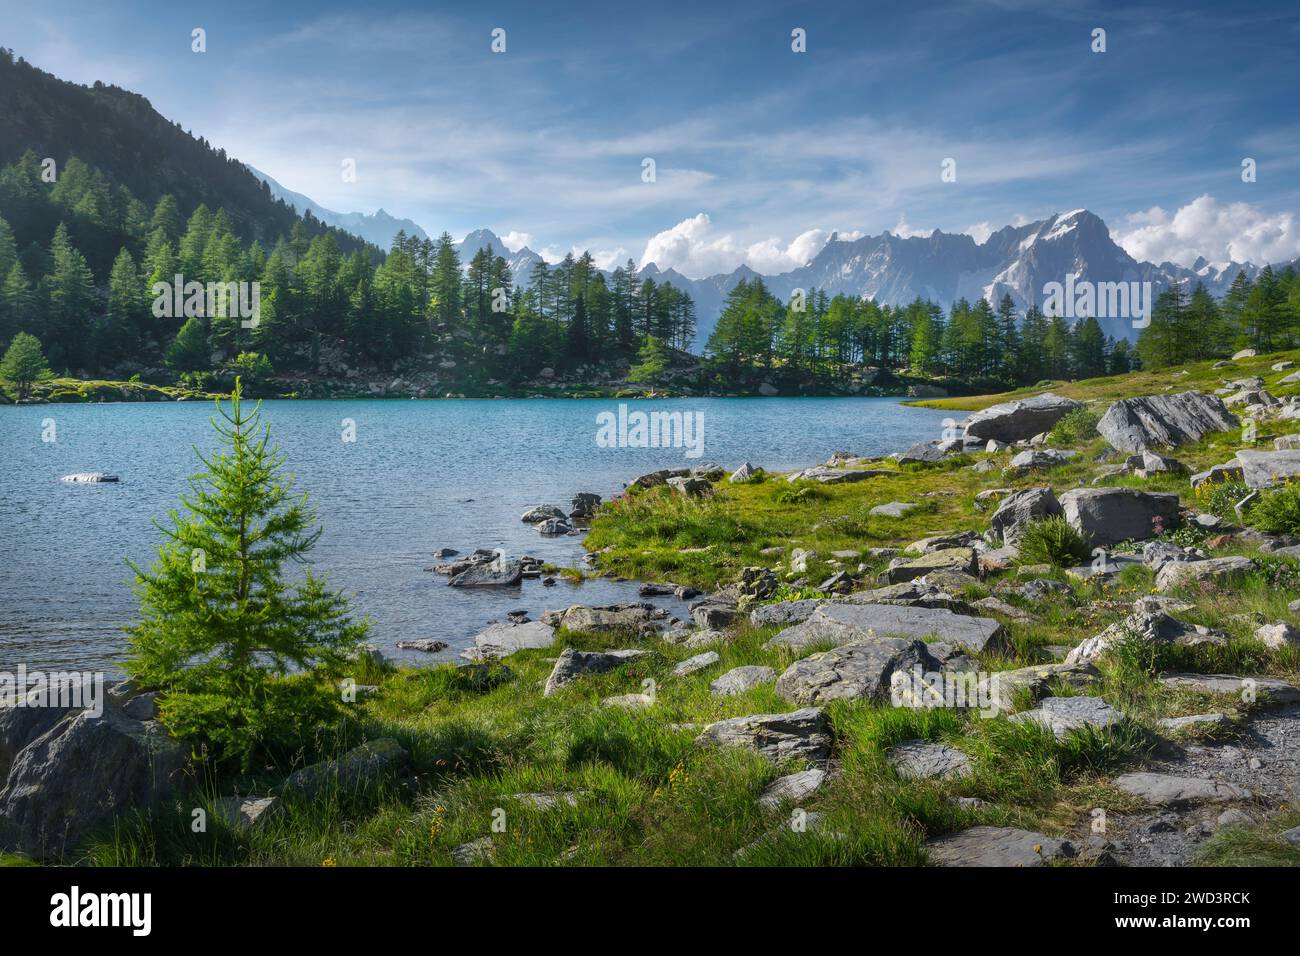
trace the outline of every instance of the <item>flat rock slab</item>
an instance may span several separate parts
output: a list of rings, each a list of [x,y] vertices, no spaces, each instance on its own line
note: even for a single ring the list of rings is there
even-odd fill
[[[775,625],[788,626],[807,620],[820,605],[824,603],[824,599],[814,598],[786,601],[756,607],[750,614],[751,623],[756,627]]]
[[[1160,719],[1157,724],[1163,731],[1178,733],[1186,730],[1201,729],[1217,729],[1226,727],[1230,724],[1230,720],[1225,714],[1219,713],[1202,714]]]
[[[1250,791],[1242,787],[1205,778],[1187,777],[1155,773],[1129,773],[1114,779],[1114,785],[1122,791],[1156,805],[1169,806],[1178,806],[1196,803],[1215,803],[1250,799],[1252,795]]]
[[[978,564],[975,551],[967,546],[934,551],[906,563],[889,568],[880,575],[881,584],[893,584],[905,582],[921,577],[936,571],[949,571],[974,576],[978,576]]]
[[[721,675],[710,684],[710,693],[715,696],[729,696],[743,693],[753,688],[772,681],[776,679],[776,671],[770,667],[754,665],[747,665],[734,668]]]
[[[707,651],[677,663],[672,672],[673,677],[685,677],[704,669],[720,661],[720,655],[715,651]]]
[[[910,672],[913,667],[920,667],[922,671],[937,669],[937,665],[930,656],[921,641],[884,638],[839,647],[809,656],[790,665],[777,681],[776,692],[784,699],[800,705],[821,704],[834,699],[866,699],[878,703],[889,702],[894,674]]]
[[[971,771],[970,760],[964,752],[948,745],[922,740],[907,740],[886,751],[886,759],[892,765],[899,777],[905,780],[930,779],[952,779],[968,775]]]
[[[831,468],[823,466],[817,466],[794,473],[786,480],[791,483],[802,480],[807,481],[814,481],[825,484],[855,483],[874,477],[892,475],[897,475],[896,471],[885,469],[871,469]]]
[[[1100,671],[1090,664],[1074,664],[1054,663],[997,672],[982,680],[976,689],[979,699],[988,703],[990,710],[996,713],[1006,713],[1015,710],[1015,698],[1025,691],[1035,701],[1041,700],[1051,691],[1053,683],[1059,682],[1078,690],[1087,689],[1098,683],[1101,678]]]
[[[1219,398],[1202,392],[1190,391],[1173,395],[1157,395],[1126,399],[1114,402],[1098,424],[1098,430],[1111,446],[1121,451],[1136,452],[1159,446],[1173,447],[1197,441],[1209,434],[1239,427],[1239,421]]]
[[[974,414],[966,421],[965,435],[985,440],[992,439],[1006,443],[1029,439],[1043,432],[1048,432],[1064,415],[1083,406],[1079,401],[1049,393],[1027,399],[994,405]]]
[[[817,792],[829,777],[823,769],[811,768],[800,772],[780,777],[763,789],[758,802],[767,809],[777,809],[784,802],[796,804]]]
[[[941,866],[970,867],[1039,867],[1055,861],[1072,858],[1076,854],[1072,844],[1036,832],[1009,828],[980,826],[929,841],[925,846],[931,862]]]
[[[708,725],[696,739],[696,744],[702,746],[734,746],[751,750],[771,761],[778,764],[794,757],[816,762],[824,761],[830,757],[832,741],[829,722],[820,708],[809,707],[784,714],[758,714],[724,720]]]
[[[1063,740],[1072,732],[1085,728],[1103,730],[1121,723],[1125,720],[1124,715],[1099,697],[1050,697],[1041,701],[1037,709],[1013,715],[1011,719],[1017,722],[1035,722],[1051,730],[1058,740]]]
[[[232,829],[251,828],[264,818],[269,818],[276,807],[278,802],[276,797],[232,797],[219,800],[214,807],[215,812],[225,824]]]
[[[1170,561],[1161,567],[1156,576],[1156,586],[1159,591],[1167,591],[1188,585],[1204,583],[1219,585],[1230,583],[1253,571],[1256,567],[1251,559],[1238,556],[1229,556],[1196,561]]]
[[[523,624],[500,623],[492,625],[474,638],[474,646],[461,654],[471,660],[499,659],[525,649],[537,649],[549,647],[554,643],[555,628],[541,621],[531,621]]]
[[[655,698],[650,695],[638,693],[630,693],[603,698],[600,702],[602,706],[619,708],[628,710],[647,709],[654,706]]]
[[[921,506],[916,503],[899,502],[895,501],[873,507],[869,511],[870,516],[876,516],[894,518],[901,518]]]
[[[545,684],[543,696],[550,696],[564,686],[583,675],[608,672],[626,664],[656,655],[653,651],[634,649],[587,652],[566,648],[557,660]]]
[[[1260,489],[1282,484],[1289,480],[1300,477],[1300,450],[1286,450],[1266,451],[1242,450],[1237,453],[1237,460],[1241,465],[1244,481],[1251,489]]]
[[[1066,519],[1073,528],[1090,538],[1093,546],[1108,546],[1127,540],[1139,540],[1155,536],[1178,521],[1179,499],[1177,494],[1144,492],[1136,489],[1119,487],[1076,488],[1061,496],[1060,502]]]
[[[785,646],[799,648],[823,641],[833,641],[838,644],[881,638],[898,637],[918,639],[932,636],[977,651],[1000,647],[1005,637],[1003,625],[995,619],[957,614],[945,609],[886,604],[854,604],[839,602],[827,602],[818,607],[807,620],[781,631],[767,643],[769,647]]]
[[[1300,703],[1300,688],[1280,679],[1261,677],[1250,677],[1221,674],[1166,674],[1159,679],[1162,684],[1169,688],[1216,695],[1253,696],[1257,699],[1262,699],[1267,695],[1268,703],[1279,704]]]

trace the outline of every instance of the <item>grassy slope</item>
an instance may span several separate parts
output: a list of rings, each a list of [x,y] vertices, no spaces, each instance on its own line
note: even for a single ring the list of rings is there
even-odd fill
[[[1285,359],[1300,363],[1300,349],[1237,360],[1224,369],[1212,369],[1213,362],[1203,362],[1180,367],[1068,382],[1056,381],[1000,394],[910,401],[906,404],[942,409],[977,411],[997,403],[1031,396],[1047,391],[1084,401],[1111,400],[1138,395],[1154,394],[1165,390],[1172,385],[1175,392],[1195,389],[1213,391],[1223,380],[1259,376],[1272,384],[1285,373],[1272,373],[1270,366]],[[1285,389],[1274,394],[1287,394]]]
[[[207,834],[191,833],[189,813],[126,822],[91,845],[89,863],[448,864],[455,846],[489,835],[500,864],[730,864],[735,851],[772,832],[780,834],[745,859],[752,864],[918,864],[926,837],[978,823],[1022,826],[1086,840],[1091,806],[1121,814],[1132,802],[1104,783],[1118,768],[1138,764],[1147,745],[1140,731],[1161,717],[1219,710],[1241,716],[1243,703],[1166,690],[1153,679],[1160,670],[1230,671],[1300,679],[1300,653],[1268,651],[1251,638],[1255,617],[1285,619],[1288,595],[1259,576],[1238,588],[1201,595],[1188,620],[1221,628],[1233,637],[1227,648],[1164,649],[1154,656],[1124,652],[1104,661],[1102,695],[1129,714],[1132,725],[1112,734],[1076,735],[1064,744],[1032,727],[950,711],[916,711],[840,701],[829,707],[843,773],[804,805],[828,814],[822,833],[796,834],[781,826],[792,808],[765,812],[755,802],[763,787],[783,771],[750,754],[696,749],[692,725],[743,714],[790,711],[768,685],[736,697],[714,698],[708,683],[733,666],[763,663],[780,671],[792,658],[761,646],[771,632],[741,627],[719,651],[723,660],[686,679],[671,678],[672,664],[697,652],[655,641],[658,660],[578,680],[551,699],[539,691],[558,649],[630,646],[631,640],[562,632],[555,649],[514,654],[486,686],[474,687],[451,666],[358,677],[381,682],[378,694],[360,705],[362,734],[396,736],[413,753],[420,786],[292,808],[251,832],[233,832],[213,821]],[[719,483],[712,498],[688,503],[656,491],[605,509],[587,538],[592,548],[611,546],[601,565],[629,575],[708,586],[733,580],[745,564],[777,565],[794,546],[829,551],[904,544],[930,533],[986,527],[987,514],[974,510],[973,495],[982,488],[1050,483],[1059,491],[1088,482],[1103,442],[1092,438],[1074,463],[1049,474],[1015,480],[968,470],[969,458],[843,486],[815,488],[800,504],[777,500],[784,478],[741,486]],[[1139,567],[1110,587],[1073,584],[1075,595],[1033,607],[1036,624],[1010,624],[1013,652],[981,656],[984,670],[1041,662],[1043,645],[1074,644],[1127,615],[1133,599],[1151,590],[1151,572]],[[918,738],[951,741],[973,757],[975,774],[955,782],[901,782],[883,759],[884,750],[899,740]],[[1267,831],[1234,829],[1217,835],[1207,848],[1206,862],[1243,862],[1264,847],[1269,862],[1300,864],[1300,853]],[[1083,397],[1160,391],[1150,375],[1138,375],[1059,388]],[[1178,450],[1178,458],[1200,467],[1231,458],[1237,436],[1224,434]],[[605,696],[640,691],[647,677],[658,683],[657,703],[648,711],[628,712],[599,705]],[[507,798],[509,793],[578,790],[576,805],[538,811]],[[868,516],[870,506],[894,500],[927,502],[926,508],[901,520]],[[1186,478],[1119,482],[1191,496]],[[1177,384],[1217,385],[1218,374],[1196,367]],[[988,802],[978,810],[959,809],[948,797],[977,796]],[[1272,356],[1226,371],[1235,378],[1278,360]],[[807,577],[814,582],[836,567],[815,561]],[[505,832],[490,829],[496,810],[504,810]],[[969,589],[968,598],[987,594],[994,581]],[[781,547],[782,556],[758,554],[765,547]],[[1246,552],[1230,545],[1213,553]]]

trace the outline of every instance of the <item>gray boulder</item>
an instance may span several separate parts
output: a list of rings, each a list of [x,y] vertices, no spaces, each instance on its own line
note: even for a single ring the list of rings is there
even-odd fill
[[[730,696],[743,693],[753,688],[772,681],[776,678],[776,671],[770,667],[754,665],[745,665],[729,670],[710,683],[710,693],[715,696]]]
[[[720,655],[715,651],[707,651],[677,663],[672,672],[673,677],[685,677],[704,669],[720,661]]]
[[[598,494],[586,492],[579,492],[572,497],[570,504],[569,518],[578,519],[588,519],[594,516],[601,503],[602,499]]]
[[[630,649],[585,652],[566,648],[557,660],[544,686],[543,696],[550,696],[579,677],[589,674],[605,673],[631,662],[654,656],[654,652],[646,650]]]
[[[1252,795],[1249,790],[1235,785],[1206,778],[1178,776],[1156,773],[1137,772],[1125,774],[1115,779],[1114,786],[1123,792],[1159,806],[1182,806],[1198,803],[1218,803],[1251,799]]]
[[[1242,450],[1237,453],[1237,460],[1241,465],[1244,481],[1251,489],[1260,489],[1282,484],[1300,476],[1300,450],[1287,450],[1265,451]]]
[[[792,474],[787,478],[787,482],[792,483],[802,480],[828,484],[856,483],[872,477],[892,475],[897,473],[886,469],[871,469],[833,468],[825,466],[816,466]]]
[[[1015,714],[1011,719],[1017,722],[1035,722],[1051,730],[1058,740],[1063,740],[1073,731],[1085,728],[1102,730],[1121,723],[1125,720],[1124,715],[1099,697],[1049,697],[1041,701],[1037,709]]]
[[[628,634],[645,635],[657,630],[658,624],[666,615],[666,611],[646,602],[632,602],[601,606],[573,605],[559,613],[557,624],[567,630],[601,634]]]
[[[1036,448],[1023,451],[1015,455],[1011,460],[1006,471],[1016,475],[1024,475],[1031,471],[1049,469],[1062,466],[1072,459],[1077,456],[1077,452],[1070,450]]]
[[[820,598],[812,598],[789,601],[784,601],[756,607],[750,614],[751,623],[756,627],[775,625],[789,626],[807,620],[825,600]]]
[[[876,703],[888,703],[894,672],[909,672],[916,665],[925,670],[937,669],[921,641],[884,638],[839,647],[804,658],[790,665],[777,681],[776,690],[779,696],[798,705],[822,704],[833,699],[866,699]]]
[[[1068,654],[1065,663],[1074,664],[1095,660],[1103,656],[1116,643],[1125,639],[1136,639],[1145,643],[1190,646],[1209,644],[1222,645],[1227,643],[1227,634],[1203,626],[1185,623],[1176,619],[1163,609],[1144,599],[1136,603],[1134,613],[1124,620],[1111,625],[1099,634],[1082,642]]]
[[[0,708],[0,845],[17,849],[42,859],[57,860],[76,847],[89,831],[134,808],[145,809],[176,791],[185,765],[184,751],[156,722],[135,720],[124,713],[122,697],[104,694],[102,710],[38,705],[33,691],[25,706]]]
[[[1159,591],[1167,591],[1190,584],[1208,583],[1217,585],[1231,583],[1254,570],[1254,563],[1248,558],[1237,556],[1229,556],[1198,561],[1170,562],[1164,564],[1156,574],[1156,586]]]
[[[1050,393],[1046,393],[1029,399],[995,405],[974,414],[968,419],[965,429],[966,435],[985,440],[995,440],[1006,443],[1029,439],[1040,433],[1048,431],[1065,415],[1082,406],[1080,402]]]
[[[1010,828],[980,826],[930,840],[925,847],[931,862],[936,865],[958,867],[1040,867],[1059,860],[1075,857],[1076,851],[1071,843],[1046,836],[1036,832]]]
[[[498,555],[495,560],[474,565],[451,577],[448,583],[450,587],[465,588],[494,587],[512,587],[521,585],[523,577],[523,569],[521,561]]]
[[[761,714],[727,719],[708,725],[696,739],[696,745],[738,747],[751,750],[778,765],[793,758],[819,762],[829,758],[832,744],[829,722],[820,708],[809,707],[785,714]]]
[[[1240,699],[1263,700],[1276,705],[1300,703],[1300,688],[1278,678],[1251,677],[1223,674],[1188,674],[1164,674],[1160,679],[1161,684],[1169,688],[1213,695],[1231,695]]]
[[[980,682],[977,693],[981,701],[988,701],[988,709],[994,713],[1009,713],[1015,710],[1017,698],[1026,694],[1032,701],[1039,701],[1051,692],[1053,684],[1061,683],[1078,690],[1088,689],[1099,684],[1101,679],[1101,672],[1090,664],[1058,664],[1039,665],[994,673]]]
[[[1137,452],[1157,446],[1174,447],[1197,441],[1209,434],[1239,427],[1239,421],[1217,397],[1202,392],[1191,391],[1172,395],[1154,395],[1116,401],[1098,423],[1098,431],[1113,447],[1122,451]]]
[[[992,541],[1013,544],[1028,524],[1033,520],[1061,515],[1063,510],[1050,487],[1034,487],[1012,493],[1002,499],[989,521],[989,536]]]
[[[336,789],[342,792],[355,792],[378,784],[387,778],[395,777],[409,767],[410,755],[395,739],[379,738],[367,742],[346,753],[338,759],[326,761],[303,768],[290,775],[283,784],[282,793],[287,798],[314,798],[331,789]]]
[[[541,505],[529,508],[521,517],[521,521],[525,523],[536,524],[553,519],[563,519],[565,515],[561,509],[552,505]]]
[[[882,584],[893,584],[909,581],[937,571],[948,571],[977,577],[979,572],[976,551],[967,547],[960,547],[937,550],[910,561],[890,567],[878,576]]]
[[[1006,633],[1001,623],[993,619],[962,615],[943,609],[884,604],[852,604],[844,602],[827,602],[818,607],[807,620],[780,631],[766,646],[800,648],[825,641],[833,641],[838,644],[895,637],[914,639],[932,637],[976,651],[1002,648]]]
[[[965,753],[948,745],[918,739],[904,741],[886,751],[886,758],[900,778],[906,780],[929,779],[952,779],[969,775],[972,769],[969,759]]]
[[[1061,496],[1060,503],[1065,517],[1072,527],[1087,537],[1097,546],[1107,546],[1131,539],[1138,540],[1152,537],[1176,523],[1179,513],[1178,494],[1146,492],[1122,487],[1075,488]]]
[[[523,649],[550,647],[554,641],[555,628],[549,624],[541,621],[530,621],[521,624],[499,623],[490,626],[475,637],[473,647],[463,652],[461,656],[474,661],[503,658]]]
[[[811,768],[778,778],[766,787],[761,794],[758,801],[761,806],[775,810],[784,802],[797,804],[813,794],[823,786],[827,779],[827,772],[818,768]]]
[[[646,489],[663,485],[671,478],[688,476],[691,469],[683,468],[676,469],[663,469],[642,475],[632,480],[629,484],[629,488]]]

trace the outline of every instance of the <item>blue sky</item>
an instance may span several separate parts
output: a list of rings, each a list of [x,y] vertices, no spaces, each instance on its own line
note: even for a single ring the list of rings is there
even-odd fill
[[[331,209],[385,210],[458,237],[481,225],[553,256],[588,247],[604,262],[649,258],[697,277],[746,263],[769,273],[795,267],[815,253],[830,232],[927,234],[932,228],[973,233],[1085,206],[1103,217],[1131,252],[1147,259],[1280,259],[1300,253],[1300,114],[1294,96],[1300,69],[1300,8],[1295,4],[1123,4],[998,2],[924,3],[461,3],[35,3],[0,0],[0,42],[55,75],[81,82],[104,80],[143,93],[160,112]],[[207,53],[190,52],[194,27],[207,30]],[[506,29],[506,53],[490,52],[491,30]],[[806,29],[807,53],[791,52],[792,29]],[[1244,157],[1258,161],[1257,182],[1241,182]],[[941,182],[943,159],[956,159],[956,182]],[[1096,27],[1106,29],[1106,53],[1090,50]],[[356,183],[339,175],[345,157],[357,161]],[[657,181],[642,183],[642,161],[655,159]]]

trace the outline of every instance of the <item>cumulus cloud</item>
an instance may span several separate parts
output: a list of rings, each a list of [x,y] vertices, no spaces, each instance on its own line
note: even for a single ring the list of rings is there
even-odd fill
[[[526,246],[530,246],[534,242],[535,238],[532,234],[512,230],[504,235],[499,237],[503,245],[512,252],[516,252]]]
[[[1220,203],[1207,193],[1171,214],[1158,206],[1126,217],[1126,227],[1115,231],[1114,240],[1137,260],[1158,263],[1169,261],[1190,267],[1199,256],[1211,262],[1252,262],[1258,264],[1288,260],[1300,254],[1300,226],[1291,212],[1268,213],[1248,203]]]
[[[995,230],[993,226],[987,221],[982,221],[966,227],[964,232],[972,237],[977,244],[983,245]]]
[[[898,222],[891,231],[894,235],[901,238],[923,237],[929,237],[935,231],[932,229],[917,229],[908,224],[904,215],[900,215]]]
[[[720,272],[732,271],[743,259],[745,252],[730,235],[712,236],[712,223],[707,213],[699,213],[654,236],[648,241],[640,262],[641,267],[652,262],[662,269],[673,268],[693,279]]]
[[[793,270],[807,264],[822,250],[835,231],[819,228],[807,230],[786,244],[780,237],[771,237],[745,245],[729,234],[714,235],[712,222],[707,214],[701,213],[655,235],[649,240],[641,259],[641,266],[653,262],[663,269],[672,268],[691,278],[698,278],[722,272],[730,272],[742,263],[763,274],[776,274]],[[860,238],[863,233],[840,231],[836,237],[844,241]]]

